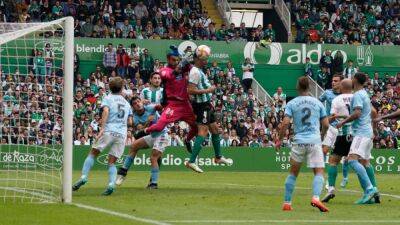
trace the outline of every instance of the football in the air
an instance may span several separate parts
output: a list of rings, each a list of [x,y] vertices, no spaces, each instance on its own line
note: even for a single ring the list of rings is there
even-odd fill
[[[209,46],[205,45],[201,45],[197,47],[196,52],[197,57],[204,58],[206,58],[210,56],[211,54],[211,50]]]

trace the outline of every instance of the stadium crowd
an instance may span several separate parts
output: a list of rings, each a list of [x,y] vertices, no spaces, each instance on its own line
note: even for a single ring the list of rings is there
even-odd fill
[[[39,22],[50,21],[65,16],[73,16],[75,19],[75,37],[107,38],[152,39],[214,40],[235,41],[259,41],[265,38],[275,40],[275,32],[270,23],[263,28],[261,25],[254,29],[248,30],[243,22],[238,29],[234,24],[215,24],[209,16],[207,11],[202,8],[200,0],[165,0],[131,1],[122,0],[118,1],[96,1],[98,0],[88,1],[83,0],[75,1],[71,0],[63,1],[46,0],[14,1],[5,0],[6,3],[0,6],[0,22],[4,21],[9,22]]]
[[[296,27],[296,33],[295,41],[299,43],[314,43],[337,44],[351,44],[374,45],[400,45],[400,24],[399,20],[400,12],[400,2],[395,0],[372,0],[368,1],[352,0],[331,0],[327,1],[313,0],[299,0],[297,1],[286,1],[290,6],[293,21]]]
[[[66,2],[56,1],[33,1],[11,2],[0,6],[0,21],[36,22],[52,20],[69,14],[76,18],[75,35],[81,37],[154,38],[229,40],[259,40],[266,37],[273,40],[275,33],[269,24],[266,30],[260,27],[250,32],[242,26],[236,29],[233,27],[217,29],[197,0],[153,1],[139,1],[132,5],[117,1],[112,3],[106,0],[101,5],[96,1],[90,2],[80,1],[76,3],[70,0]],[[61,144],[62,117],[61,98],[63,80],[61,71],[52,71],[52,53],[47,46],[43,51],[32,52],[28,76],[20,75],[18,71],[11,74],[5,69],[1,69],[0,110],[0,143]],[[221,66],[213,61],[206,71],[212,83],[218,87],[212,100],[220,121],[221,145],[225,147],[230,146],[241,146],[262,147],[273,146],[278,124],[282,121],[287,98],[283,89],[278,87],[272,102],[259,102],[252,92],[251,85],[253,65],[247,61],[242,64],[242,71],[236,71],[231,62]],[[102,99],[108,92],[108,84],[110,77],[121,76],[127,81],[124,93],[128,99],[140,94],[143,89],[149,86],[149,75],[165,65],[158,59],[154,59],[149,51],[139,53],[135,45],[130,46],[133,50],[128,54],[120,44],[115,51],[112,45],[104,54],[103,63],[84,80],[78,72],[79,60],[76,56],[74,99],[74,145],[92,145],[100,125],[99,107]],[[385,39],[388,34],[395,34],[394,41],[398,40],[399,24],[397,17],[399,2],[391,1],[378,5],[374,1],[372,5],[355,4],[359,1],[329,1],[325,5],[319,1],[298,1],[291,6],[299,30],[298,34],[314,27],[326,18],[336,19],[324,25],[317,35],[328,35],[336,32],[343,33],[338,40],[345,40],[344,35],[348,34],[348,43],[357,43],[353,32],[347,28],[364,29],[362,23],[366,20],[368,25],[365,34],[370,34],[370,27],[380,29],[378,36]],[[368,87],[374,107],[383,115],[397,110],[400,105],[400,73],[395,77],[384,76],[382,80],[376,72],[375,78],[370,80]],[[341,62],[339,53],[332,58],[328,50],[321,59],[320,70],[314,72],[306,63],[305,73],[314,77],[324,88],[330,88],[330,77],[335,73],[340,72],[348,78],[357,70],[350,61],[345,65],[335,63]],[[393,120],[379,123],[379,134],[375,139],[375,148],[400,148],[400,124]],[[183,140],[189,129],[182,123],[176,123],[170,126],[171,146],[183,146]],[[129,128],[126,145],[133,143],[133,128]],[[288,131],[284,144],[289,146],[292,134]],[[319,17],[315,15],[311,18],[314,11],[313,7],[317,9]],[[357,22],[355,13],[360,16],[361,24]],[[43,74],[52,74],[44,80]],[[375,25],[371,25],[370,20],[375,21]],[[243,73],[243,80],[238,79]],[[357,34],[362,36],[363,30]],[[208,139],[205,144],[210,144]]]

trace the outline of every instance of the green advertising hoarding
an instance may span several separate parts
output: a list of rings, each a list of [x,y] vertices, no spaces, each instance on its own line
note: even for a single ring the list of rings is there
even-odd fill
[[[325,50],[331,50],[333,56],[340,50],[343,54],[343,60],[352,59],[356,65],[361,66],[394,67],[400,67],[400,47],[396,46],[366,46],[344,45],[314,44],[310,45],[293,43],[272,43],[265,47],[261,47],[255,42],[232,42],[210,41],[189,41],[167,40],[141,40],[119,39],[101,39],[77,38],[75,42],[76,50],[82,61],[88,61],[100,63],[105,49],[108,43],[112,43],[115,47],[119,44],[123,44],[125,48],[129,48],[134,42],[140,50],[145,48],[149,50],[153,57],[165,62],[165,55],[170,45],[177,45],[181,54],[187,46],[192,46],[192,49],[201,44],[205,44],[211,47],[212,51],[211,59],[223,63],[231,59],[234,64],[242,64],[245,57],[250,57],[255,64],[282,65],[280,66],[291,65],[297,65],[304,64],[308,56],[311,60],[311,64],[318,65],[319,61]]]
[[[331,50],[334,56],[338,50],[342,51],[344,63],[349,59],[354,61],[357,66],[361,67],[362,71],[367,72],[371,75],[376,71],[380,72],[381,76],[386,72],[392,75],[400,71],[400,47],[396,46],[365,46],[343,45],[315,44],[311,45],[292,43],[272,43],[264,48],[253,42],[232,42],[210,41],[192,41],[170,40],[140,40],[118,39],[98,39],[78,38],[75,42],[77,52],[81,61],[80,72],[85,79],[94,70],[96,65],[101,65],[104,51],[108,43],[112,43],[114,47],[121,43],[130,52],[129,48],[133,43],[138,46],[140,50],[147,48],[154,58],[165,62],[165,56],[170,45],[177,45],[181,53],[188,46],[192,46],[192,49],[201,44],[205,44],[211,47],[212,53],[210,61],[216,60],[218,62],[224,64],[230,60],[232,61],[237,75],[241,77],[241,66],[245,57],[249,57],[256,64],[254,76],[271,96],[279,86],[285,87],[285,91],[288,96],[297,96],[295,88],[297,78],[304,74],[304,64],[308,56],[316,69],[325,50]]]
[[[223,149],[224,156],[233,159],[234,163],[232,166],[226,166],[218,165],[213,162],[214,151],[210,148],[204,148],[201,153],[198,159],[198,164],[206,171],[221,171],[244,172],[284,172],[288,170],[289,166],[289,149],[283,149],[279,152],[275,152],[274,148],[257,148],[234,147]],[[63,154],[61,150],[53,150],[49,148],[42,148],[39,146],[14,146],[4,145],[0,152],[0,169],[23,169],[48,170],[61,169],[62,165],[62,156]],[[385,150],[381,150],[373,149],[372,154],[373,158],[371,162],[377,172],[382,173],[400,174],[400,151],[391,149]],[[188,160],[189,155],[184,148],[178,147],[169,147],[164,154],[162,161],[162,170],[169,171],[189,171],[184,167],[184,162]],[[87,155],[90,150],[90,146],[74,146],[73,157],[73,169],[77,171],[81,170],[84,161]],[[150,150],[142,150],[135,159],[134,163],[133,170],[146,171],[150,169]],[[107,167],[107,153],[105,152],[99,155],[93,168],[96,170],[105,170]],[[117,166],[121,166],[128,152],[126,147],[124,156],[116,162]]]

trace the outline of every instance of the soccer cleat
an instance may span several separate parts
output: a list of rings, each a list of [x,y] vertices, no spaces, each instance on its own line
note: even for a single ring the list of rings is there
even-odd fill
[[[126,176],[121,175],[117,175],[117,177],[115,183],[117,186],[123,185],[121,184],[126,180]]]
[[[341,182],[340,186],[343,188],[345,188],[348,183],[348,178],[343,178],[343,180]]]
[[[146,130],[138,130],[140,131],[136,131],[133,136],[134,136],[134,137],[136,140],[141,138],[147,135],[145,131]]]
[[[198,173],[203,173],[203,170],[195,163],[191,163],[187,161],[186,160],[185,165],[186,167],[193,170],[194,171]]]
[[[291,205],[291,203],[289,203],[285,202],[283,205],[282,210],[285,211],[292,211],[293,209]]]
[[[158,189],[158,184],[156,183],[150,183],[147,185],[147,189]]]
[[[185,142],[184,143],[186,147],[186,150],[190,153],[192,153],[192,146],[190,141],[186,139],[185,138]]]
[[[316,198],[312,198],[311,202],[311,206],[318,208],[321,212],[328,212],[329,210],[320,200]]]
[[[368,202],[371,202],[369,201],[375,198],[375,197],[379,195],[378,189],[374,188],[373,189],[368,192],[368,193],[363,195],[362,198],[356,201],[355,204],[368,204]]]
[[[335,198],[335,194],[333,193],[327,193],[327,194],[322,200],[323,203],[328,203],[331,199]]]
[[[80,187],[86,184],[88,180],[86,179],[81,179],[75,183],[72,187],[72,190],[75,191],[79,190]]]
[[[103,196],[107,196],[111,195],[114,191],[114,188],[110,186],[102,193]]]
[[[380,198],[380,194],[378,193],[374,198],[374,203],[380,204],[381,202]]]
[[[231,166],[233,164],[233,160],[228,158],[226,158],[222,156],[219,158],[214,158],[214,162],[218,164],[224,164],[228,166]]]

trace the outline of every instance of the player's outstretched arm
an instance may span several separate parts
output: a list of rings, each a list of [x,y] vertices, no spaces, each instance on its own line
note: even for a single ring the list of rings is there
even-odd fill
[[[378,122],[382,120],[389,119],[400,118],[400,109],[397,110],[397,111],[387,115],[380,117],[377,118],[373,121]]]
[[[350,116],[338,123],[337,128],[341,128],[344,124],[351,122],[359,118],[360,117],[362,112],[361,113],[361,108],[355,108],[353,112]]]

